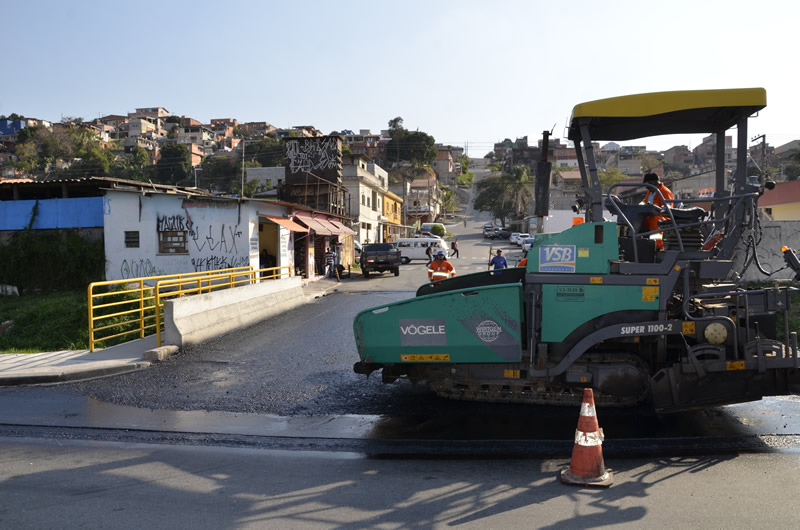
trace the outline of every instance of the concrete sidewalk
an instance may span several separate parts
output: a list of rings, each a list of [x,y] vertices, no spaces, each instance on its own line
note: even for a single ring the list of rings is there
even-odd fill
[[[124,373],[147,368],[154,362],[161,361],[178,352],[178,346],[166,345],[157,348],[157,337],[154,335],[92,352],[88,350],[69,350],[50,352],[23,354],[0,354],[0,386],[39,384],[49,384],[87,379]],[[314,281],[304,281],[303,289],[307,303],[330,293],[343,284],[329,279],[319,279]]]

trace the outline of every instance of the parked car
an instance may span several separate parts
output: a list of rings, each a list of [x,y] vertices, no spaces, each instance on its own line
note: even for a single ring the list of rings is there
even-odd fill
[[[520,235],[520,233],[518,232],[515,232],[511,233],[509,238],[509,242],[513,244],[518,244],[518,239]]]
[[[401,260],[401,254],[394,243],[364,244],[359,261],[363,276],[368,279],[371,272],[383,272],[388,270],[393,272],[395,276],[399,276],[399,267]]]
[[[517,237],[514,243],[521,247],[524,240],[530,237],[530,233],[520,233]]]
[[[511,231],[505,228],[496,228],[493,235],[492,235],[491,239],[509,239],[510,235],[511,235]]]
[[[490,225],[488,225],[483,227],[483,237],[486,238],[490,238],[492,237],[494,233],[494,229],[495,228]]]
[[[535,238],[531,236],[526,238],[525,239],[522,244],[522,249],[525,253],[526,252],[530,251],[535,240]]]
[[[362,247],[359,241],[355,240],[354,241],[354,247],[355,253],[360,254],[361,254],[362,250]]]

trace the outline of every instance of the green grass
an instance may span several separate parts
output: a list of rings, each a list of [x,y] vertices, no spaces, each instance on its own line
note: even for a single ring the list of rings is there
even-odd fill
[[[0,297],[0,322],[15,321],[13,326],[0,335],[0,353],[25,353],[84,349],[88,348],[88,337],[87,294],[84,290],[59,292],[39,295]]]

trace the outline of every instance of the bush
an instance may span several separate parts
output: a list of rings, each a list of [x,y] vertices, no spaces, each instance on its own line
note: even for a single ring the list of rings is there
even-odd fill
[[[46,291],[76,289],[85,289],[90,282],[103,280],[105,272],[105,262],[103,241],[89,241],[74,231],[37,231],[26,229],[14,233],[7,244],[0,246],[0,283],[17,286],[20,296],[34,290]]]
[[[85,288],[77,291],[66,291],[53,294],[12,297],[0,297],[0,321],[13,321],[14,325],[0,336],[0,352],[22,353],[82,349],[88,348],[88,319],[87,296]]]
[[[431,228],[431,233],[436,236],[440,237],[444,237],[445,233],[445,230],[442,226],[438,225],[433,225]]]

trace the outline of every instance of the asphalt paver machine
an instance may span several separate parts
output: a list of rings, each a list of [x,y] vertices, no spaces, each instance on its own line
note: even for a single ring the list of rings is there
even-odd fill
[[[758,197],[773,184],[747,179],[747,118],[767,105],[764,88],[649,93],[592,101],[574,106],[568,129],[581,170],[583,195],[577,199],[586,221],[560,233],[537,235],[525,267],[471,274],[421,286],[413,298],[361,311],[354,320],[354,332],[360,360],[353,366],[356,373],[368,375],[380,369],[385,384],[401,378],[427,383],[438,395],[456,399],[578,405],[586,387],[594,388],[595,400],[602,406],[628,406],[647,402],[660,412],[757,400],[765,396],[790,394],[800,389],[800,361],[795,333],[790,329],[789,310],[794,288],[789,285],[748,289],[739,284],[733,258],[744,252],[745,267],[753,262],[762,271],[755,248],[760,239]],[[710,133],[716,135],[716,190],[714,197],[655,205],[627,204],[616,195],[625,185],[612,185],[604,195],[599,181],[593,141],[620,141],[676,133]],[[737,168],[729,178],[724,161],[725,132],[735,127],[738,137]],[[800,263],[792,249],[783,249],[786,264],[800,280]],[[643,220],[653,214],[662,218],[656,231],[644,232]],[[657,246],[651,235],[662,233],[663,246]]]

